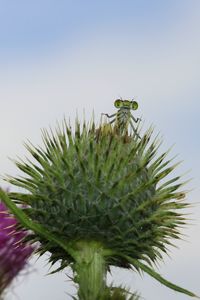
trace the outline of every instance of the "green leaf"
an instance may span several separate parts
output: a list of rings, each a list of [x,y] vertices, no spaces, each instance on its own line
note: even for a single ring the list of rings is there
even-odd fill
[[[189,291],[172,283],[164,278],[159,274],[149,267],[138,260],[137,260],[125,255],[120,255],[124,258],[131,264],[135,267],[140,269],[164,285],[176,291],[187,295],[193,297],[200,299],[200,297]]]

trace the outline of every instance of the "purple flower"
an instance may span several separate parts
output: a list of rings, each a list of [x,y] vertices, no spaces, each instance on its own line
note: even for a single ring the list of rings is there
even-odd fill
[[[26,232],[21,230],[17,229],[17,222],[15,218],[10,215],[5,205],[0,201],[0,295],[6,287],[10,284],[12,280],[19,272],[25,265],[28,258],[32,253],[34,249],[33,247],[23,241],[23,239],[27,234]]]

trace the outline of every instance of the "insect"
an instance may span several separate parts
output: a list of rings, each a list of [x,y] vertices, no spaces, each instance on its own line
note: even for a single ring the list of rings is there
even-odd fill
[[[138,106],[138,104],[137,102],[132,100],[130,101],[128,100],[116,99],[114,103],[114,106],[118,109],[117,113],[110,115],[102,113],[105,115],[109,118],[113,118],[114,119],[110,121],[110,125],[111,124],[115,122],[114,127],[117,133],[118,133],[121,135],[126,135],[128,131],[128,126],[130,125],[136,136],[140,138],[135,127],[134,126],[133,122],[137,123],[137,122],[142,119],[138,118],[136,120],[132,114],[131,115],[131,110],[137,110]]]

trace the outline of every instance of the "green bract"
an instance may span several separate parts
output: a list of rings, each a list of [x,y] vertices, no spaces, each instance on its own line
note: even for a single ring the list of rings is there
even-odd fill
[[[51,252],[50,262],[54,263],[61,259],[61,266],[59,270],[70,264],[75,274],[75,280],[79,285],[79,298],[87,300],[104,299],[112,299],[103,296],[103,290],[106,290],[105,275],[111,265],[127,268],[133,267],[137,270],[143,270],[165,285],[177,291],[193,296],[194,294],[167,281],[152,269],[151,265],[167,251],[167,246],[172,243],[172,239],[179,239],[179,227],[185,223],[185,219],[181,212],[188,204],[183,201],[184,193],[178,189],[183,185],[179,181],[179,177],[166,180],[167,175],[173,171],[177,164],[171,166],[171,160],[165,160],[167,152],[161,155],[156,155],[160,142],[157,138],[151,141],[152,129],[148,130],[141,139],[136,135],[118,135],[111,124],[102,124],[96,128],[94,123],[81,126],[77,120],[74,134],[71,128],[66,122],[53,133],[43,132],[44,147],[35,147],[30,144],[25,145],[35,161],[21,161],[15,162],[19,169],[24,172],[24,177],[9,178],[9,182],[25,190],[8,194],[14,203],[1,191],[0,195],[24,226],[33,230],[32,241],[39,241],[41,245],[39,251],[42,255],[47,251]],[[19,210],[13,203],[25,205],[23,211]],[[88,286],[96,290],[92,294]]]

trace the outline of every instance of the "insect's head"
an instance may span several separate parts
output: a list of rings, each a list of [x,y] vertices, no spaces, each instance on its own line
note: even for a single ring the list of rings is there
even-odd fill
[[[119,109],[120,108],[126,108],[128,109],[137,110],[138,107],[138,103],[137,102],[132,100],[133,101],[118,99],[116,99],[114,103],[114,106]]]

